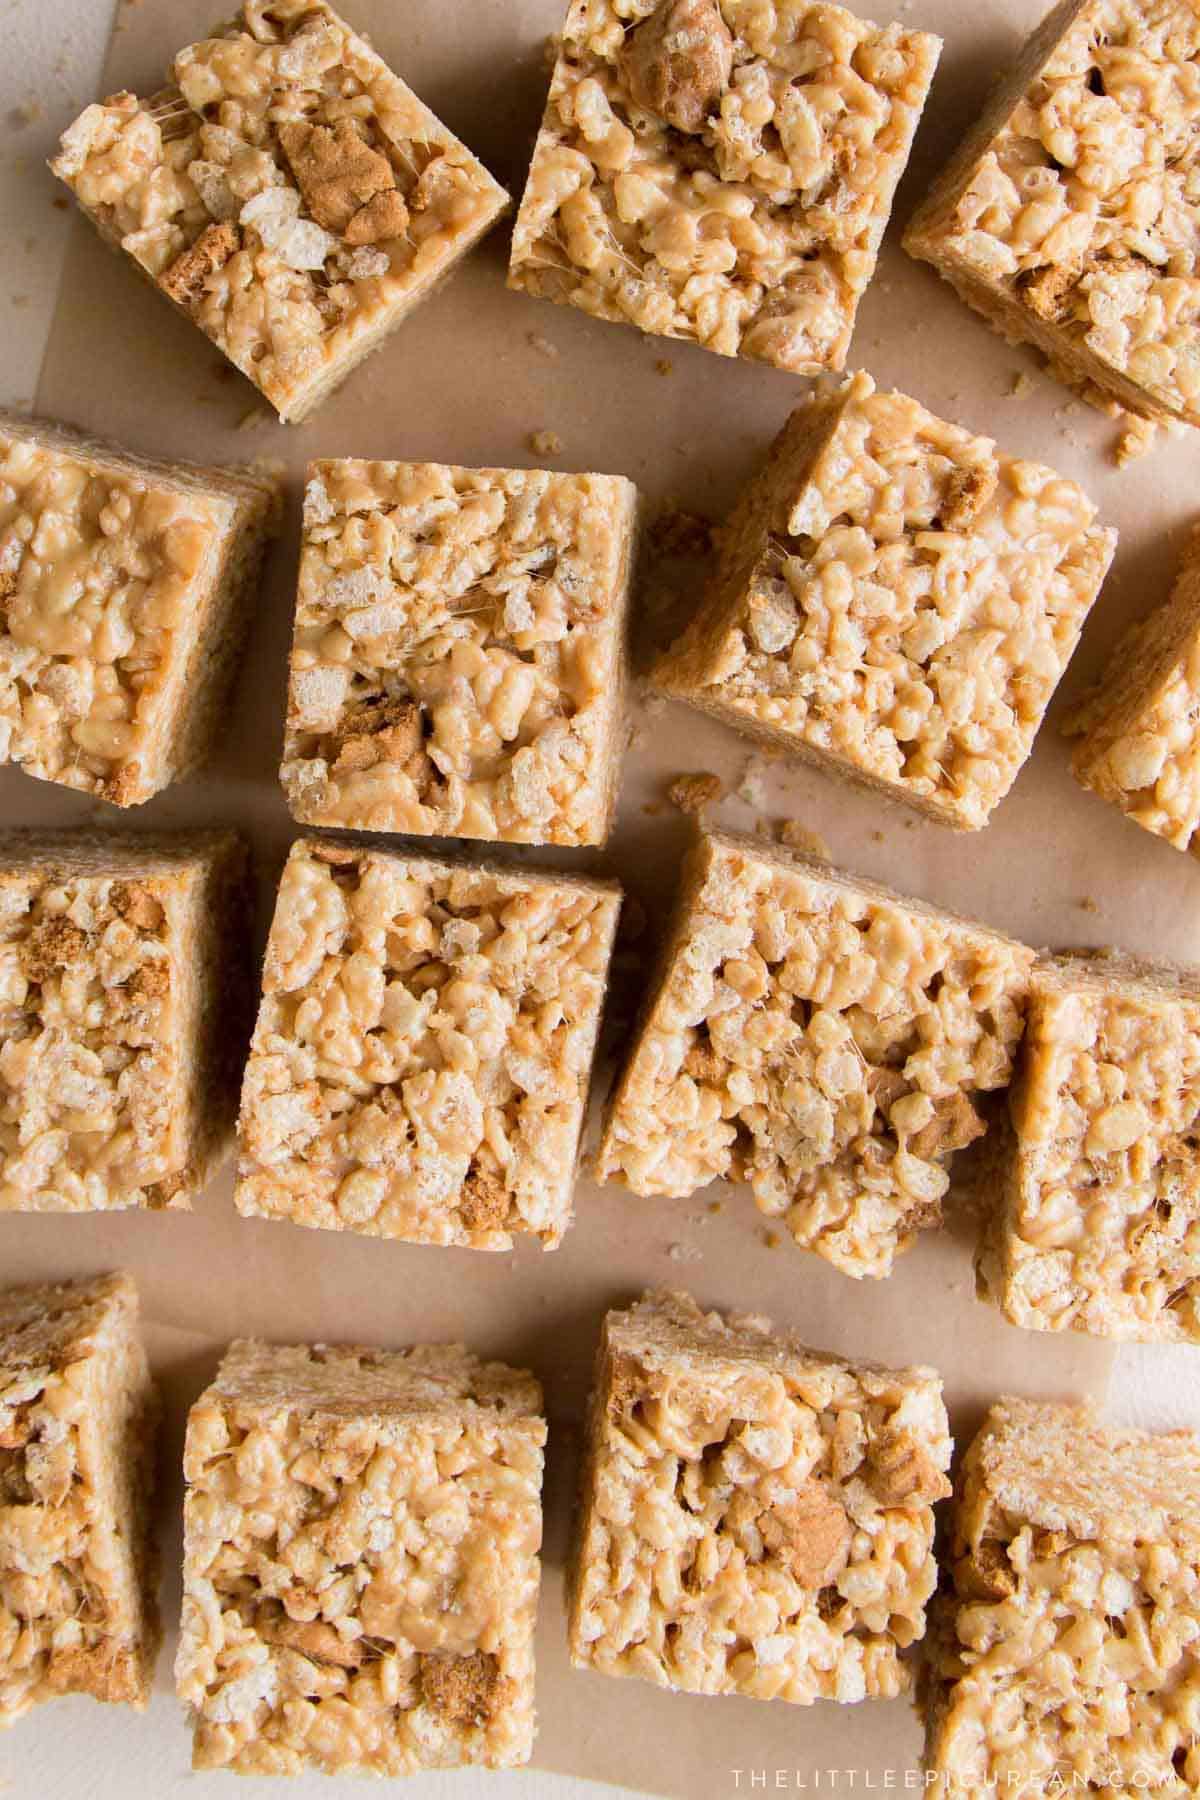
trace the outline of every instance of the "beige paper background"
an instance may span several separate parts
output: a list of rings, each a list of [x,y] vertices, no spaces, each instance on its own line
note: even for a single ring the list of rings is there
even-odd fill
[[[650,1282],[680,1282],[708,1302],[765,1310],[834,1350],[940,1367],[960,1436],[999,1390],[1050,1396],[1102,1391],[1109,1358],[1104,1345],[1018,1333],[974,1302],[966,1237],[926,1238],[887,1284],[855,1284],[787,1244],[770,1248],[747,1193],[714,1189],[689,1201],[646,1201],[581,1182],[575,1224],[560,1251],[493,1258],[238,1220],[225,1175],[190,1216],[0,1217],[0,1280],[73,1275],[122,1264],[137,1273],[171,1405],[165,1464],[176,1469],[184,1413],[231,1334],[391,1343],[462,1336],[481,1350],[531,1364],[544,1379],[552,1423],[535,1765],[674,1796],[731,1795],[735,1769],[787,1770],[792,1785],[821,1768],[912,1769],[920,1734],[903,1703],[799,1709],[743,1701],[706,1702],[569,1670],[562,1639],[561,1576],[579,1414],[599,1315]],[[81,223],[76,224],[36,402],[40,410],[157,452],[225,462],[262,454],[286,459],[292,476],[290,531],[275,554],[225,737],[207,773],[133,814],[132,824],[234,821],[252,836],[260,871],[261,931],[275,871],[293,832],[277,786],[300,472],[307,456],[344,454],[529,465],[528,433],[550,428],[564,443],[556,464],[629,474],[648,496],[719,515],[805,385],[783,374],[640,335],[504,291],[504,228],[303,428],[241,422],[258,411],[255,392]],[[745,829],[761,815],[800,818],[824,836],[837,862],[990,921],[1037,944],[1105,943],[1200,961],[1200,871],[1074,786],[1051,721],[1015,790],[985,834],[963,838],[797,766],[771,765],[765,805],[728,800],[716,816]],[[861,315],[851,360],[962,422],[1083,481],[1122,536],[1116,565],[1062,691],[1068,698],[1097,667],[1122,624],[1159,600],[1192,515],[1200,442],[1189,433],[1120,475],[1105,458],[1116,431],[993,336],[933,275],[903,257],[892,233]],[[543,40],[561,21],[561,0],[346,0],[347,11],[402,74],[518,195],[544,92]],[[615,872],[646,907],[651,930],[622,956],[621,994],[635,997],[651,940],[670,900],[685,825],[661,800],[665,781],[684,769],[713,769],[737,786],[749,749],[713,722],[673,707],[647,718],[636,709],[617,832],[603,855],[560,853],[559,864]],[[1040,10],[1038,0],[908,1],[872,11],[943,32],[948,44],[896,217],[903,216]],[[204,0],[122,6],[103,87],[154,91],[174,50],[207,28]],[[96,812],[76,796],[0,771],[0,815],[6,823],[83,823]],[[54,1710],[122,1755],[137,1755],[137,1720],[72,1700]],[[176,1538],[168,1537],[164,1594],[169,1624],[177,1611]],[[17,1742],[0,1742],[0,1777],[20,1781]],[[175,1532],[178,1488],[169,1472],[163,1512]],[[188,1794],[225,1791],[219,1776],[189,1779]],[[187,1736],[179,1723],[176,1768],[186,1769]],[[1022,371],[1033,384],[1019,399],[1010,390]]]

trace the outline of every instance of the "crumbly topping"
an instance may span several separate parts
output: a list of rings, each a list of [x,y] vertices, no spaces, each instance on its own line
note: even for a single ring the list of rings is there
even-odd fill
[[[158,1637],[158,1620],[139,1559],[144,1554],[142,1518],[153,1470],[148,1448],[156,1410],[144,1359],[135,1337],[136,1295],[129,1277],[103,1277],[74,1285],[0,1289],[0,1726],[10,1725],[33,1705],[67,1692],[87,1692],[99,1699],[145,1705]]]
[[[173,63],[171,89],[147,102],[125,93],[88,108],[65,134],[53,168],[102,230],[180,305],[286,418],[301,416],[342,364],[351,365],[387,325],[427,291],[500,214],[508,199],[484,168],[323,0],[246,0],[238,16],[212,37],[183,49]]]
[[[614,1096],[598,1157],[600,1179],[620,1179],[637,1193],[685,1195],[719,1177],[748,1180],[760,1210],[785,1221],[795,1240],[853,1276],[885,1276],[920,1228],[938,1223],[951,1156],[982,1129],[974,1096],[1008,1085],[1034,953],[992,932],[752,840],[705,835],[690,857],[665,972]]]
[[[800,1702],[896,1695],[910,1687],[911,1667],[901,1653],[924,1634],[926,1602],[935,1588],[932,1502],[946,1494],[951,1445],[939,1381],[931,1370],[848,1365],[809,1351],[762,1320],[705,1314],[687,1295],[659,1293],[606,1320],[592,1416],[581,1540],[571,1611],[572,1659],[612,1675],[635,1675],[678,1690]],[[899,1498],[880,1497],[872,1477],[873,1458],[898,1436],[914,1440],[937,1478]]]
[[[1196,189],[1192,151],[1200,104],[1200,18],[1187,0],[1092,0],[1077,10],[995,132],[927,226],[919,218],[914,227],[914,248],[999,292],[1011,306],[1005,322],[1019,329],[1022,309],[1051,334],[1068,368],[1102,383],[1115,377],[1141,391],[1154,410],[1200,418],[1200,361],[1195,350],[1200,311]]]
[[[243,1213],[415,1241],[509,1249],[514,1233],[531,1233],[554,1248],[569,1221],[574,1169],[619,899],[609,884],[303,842],[294,846],[283,876],[266,958],[264,994],[243,1091],[238,1206]]]
[[[983,1290],[1013,1322],[1036,1330],[1079,1330],[1106,1337],[1200,1341],[1200,1255],[1195,1242],[1195,1197],[1200,1181],[1200,989],[1188,973],[1066,957],[1034,973],[1020,1080],[1012,1099],[1013,1137],[995,1219],[980,1259]]]
[[[532,1378],[447,1346],[400,1352],[233,1344],[216,1382],[191,1411],[187,1432],[183,1627],[175,1676],[195,1719],[194,1766],[257,1774],[366,1773],[392,1776],[464,1764],[504,1767],[527,1761],[533,1740],[533,1633],[538,1587],[544,1426],[539,1388]]]
[[[615,791],[636,492],[622,477],[451,468],[443,465],[330,461],[310,467],[282,779],[293,814],[308,823],[521,842],[596,843],[607,837]]]
[[[939,40],[892,25],[881,29],[834,5],[796,8],[783,0],[572,0],[514,237],[510,284],[653,333],[696,341],[723,354],[751,356],[804,374],[840,367],[935,67]]]
[[[731,520],[706,604],[654,673],[660,687],[821,755],[964,828],[981,828],[1021,768],[1113,555],[1117,534],[1096,524],[1096,508],[1079,487],[1046,467],[996,451],[992,442],[936,418],[903,394],[877,392],[867,375],[849,380],[838,400],[802,408],[782,433],[765,471],[748,487]]]
[[[229,495],[157,481],[152,471],[47,441],[27,422],[0,416],[0,759],[20,763],[28,772],[121,805],[144,799],[161,783],[158,768],[148,766],[171,734],[179,708],[183,660],[194,635],[193,615],[205,602],[236,515]]]
[[[673,806],[687,815],[701,815],[711,805],[717,804],[724,796],[724,784],[720,777],[710,772],[695,772],[678,775],[668,786],[668,796]]]
[[[951,1544],[953,1591],[940,1598],[930,1640],[932,1665],[927,1694],[927,1770],[945,1792],[987,1794],[1061,1787],[1115,1794],[1152,1791],[1183,1800],[1200,1779],[1193,1721],[1196,1640],[1200,1635],[1200,1540],[1193,1496],[1200,1486],[1200,1446],[1192,1435],[1107,1431],[1083,1410],[1005,1400],[993,1408],[964,1461]]]

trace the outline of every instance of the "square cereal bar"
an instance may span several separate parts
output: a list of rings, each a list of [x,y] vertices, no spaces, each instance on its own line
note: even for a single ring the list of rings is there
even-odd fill
[[[619,773],[626,624],[634,560],[637,490],[621,477],[333,459],[310,464],[282,778],[293,816],[307,824],[560,845],[601,844],[608,835]]]
[[[265,960],[262,1001],[243,1087],[237,1205],[242,1214],[417,1242],[509,1250],[515,1235],[533,1235],[548,1249],[556,1247],[569,1222],[576,1161],[620,900],[615,884],[536,869],[521,870],[303,839],[294,845],[282,877]]]
[[[634,1675],[675,1690],[810,1703],[821,1697],[846,1702],[901,1693],[911,1686],[911,1665],[901,1653],[925,1633],[925,1605],[936,1585],[933,1502],[947,1494],[951,1444],[939,1378],[931,1368],[891,1370],[816,1353],[763,1319],[705,1313],[684,1293],[658,1292],[605,1319],[591,1407],[578,1543],[570,1581],[570,1643],[573,1662],[610,1675]]]
[[[928,262],[1010,341],[1027,341],[1045,352],[1058,374],[1074,385],[1097,388],[1135,414],[1200,424],[1200,199],[1193,170],[1195,133],[1200,122],[1200,15],[1190,0],[1062,0],[1035,32],[907,228],[904,243],[910,254]]]
[[[127,92],[88,107],[64,135],[52,167],[108,242],[120,249],[252,381],[285,421],[308,415],[446,274],[507,208],[508,196],[481,164],[324,0],[246,0],[236,17],[175,56],[166,90],[144,101]]]
[[[187,1428],[183,1616],[175,1679],[194,1721],[193,1766],[264,1776],[304,1773],[398,1775],[469,1764],[504,1768],[528,1761],[534,1734],[534,1628],[540,1573],[541,1483],[545,1434],[540,1384],[525,1372],[481,1361],[458,1345],[385,1351],[351,1347],[274,1347],[242,1340],[231,1345],[214,1382],[192,1409]]]
[[[277,528],[278,485],[252,473],[149,460],[49,423],[0,410],[0,760],[122,807],[140,803],[204,760],[221,719],[244,638],[266,540]]]
[[[146,1707],[160,1638],[157,1591],[158,1559],[151,1532],[158,1400],[137,1330],[137,1294],[130,1276],[112,1275],[84,1281],[0,1289],[0,1727],[10,1725],[39,1702],[71,1692]]]
[[[1081,738],[1072,757],[1072,771],[1081,784],[1116,805],[1137,823],[1181,849],[1200,854],[1200,732],[1200,529],[1192,530],[1169,599],[1121,638],[1101,679],[1064,722],[1064,734]]]
[[[125,837],[66,831],[0,833],[0,1211],[91,1212],[130,1208],[188,1208],[230,1146],[247,1031],[249,909],[245,845],[235,834],[215,831]]]
[[[1195,1700],[1200,1679],[1200,1440],[1184,1430],[1161,1434],[1104,1428],[1093,1410],[1005,1398],[993,1406],[967,1453],[958,1478],[951,1549],[952,1585],[931,1608],[925,1699],[927,1780],[936,1777],[938,1792],[979,1795],[1085,1792],[1120,1797],[1149,1792],[1182,1800],[1200,1787]]]
[[[796,1241],[854,1277],[887,1275],[918,1230],[939,1223],[951,1156],[986,1130],[975,1096],[1007,1085],[1019,1036],[1033,952],[999,934],[801,855],[730,835],[702,834],[689,856],[659,972],[624,1070],[615,1087],[597,1160],[599,1179],[620,1179],[637,1194],[686,1196],[715,1179],[747,1180],[761,1212],[783,1219]]]
[[[934,72],[941,40],[894,25],[880,28],[835,5],[797,7],[780,0],[571,0],[513,240],[509,285],[654,334],[697,342],[724,355],[743,355],[804,375],[841,367]]]
[[[795,410],[729,519],[707,592],[688,630],[661,658],[651,678],[661,690],[710,712],[737,728],[916,807],[930,817],[960,829],[980,829],[1016,779],[1112,559],[1117,533],[1097,525],[1095,507],[1079,487],[1046,467],[997,451],[992,441],[938,419],[903,394],[877,392],[869,376],[857,374],[831,396],[817,398]]]
[[[1074,955],[1050,959],[1036,967],[1030,985],[1026,1038],[1010,1103],[1013,1124],[999,1161],[995,1200],[977,1265],[981,1296],[998,1304],[1012,1323],[1041,1331],[1075,1330],[1115,1338],[1200,1342],[1200,1227],[1196,1219],[1200,1172],[1200,972],[1110,955]]]

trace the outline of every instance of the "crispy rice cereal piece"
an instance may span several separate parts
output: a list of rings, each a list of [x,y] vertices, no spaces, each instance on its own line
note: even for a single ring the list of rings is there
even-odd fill
[[[1189,538],[1169,600],[1123,637],[1099,683],[1083,699],[1064,724],[1065,735],[1082,737],[1071,762],[1074,775],[1083,785],[1119,807],[1137,823],[1183,850],[1200,853],[1200,626],[1200,528]]]
[[[725,355],[742,355],[805,375],[843,367],[859,301],[873,273],[879,246],[936,65],[941,40],[894,25],[881,29],[834,5],[796,6],[789,0],[574,0],[568,12],[545,112],[514,234],[509,285],[651,333],[694,341]]]
[[[390,1776],[468,1764],[503,1767],[527,1762],[534,1737],[534,1628],[540,1571],[542,1463],[546,1435],[540,1386],[530,1374],[480,1360],[458,1345],[384,1351],[350,1347],[274,1347],[242,1340],[231,1345],[214,1383],[191,1410],[187,1429],[183,1620],[175,1679],[195,1723],[193,1766],[262,1775],[365,1773]]]
[[[307,824],[572,846],[602,843],[608,835],[619,774],[627,615],[634,562],[636,489],[621,477],[338,460],[310,464],[282,778],[293,816]]]
[[[1031,981],[1026,1038],[1010,1103],[1013,1123],[977,1268],[981,1297],[995,1301],[1012,1323],[1036,1330],[1072,1330],[1125,1339],[1200,1342],[1200,972],[1115,955],[1057,957],[1037,966]]]
[[[146,1706],[160,1638],[157,1592],[158,1560],[151,1533],[155,1436],[160,1408],[137,1330],[137,1294],[130,1276],[112,1275],[86,1281],[0,1289],[0,1727],[10,1725],[36,1704],[64,1693],[87,1693],[99,1700]]]
[[[951,1553],[953,1581],[932,1606],[925,1690],[927,1777],[937,1777],[937,1792],[980,1795],[1086,1792],[1113,1797],[1152,1793],[1182,1800],[1200,1787],[1200,1757],[1195,1724],[1200,1695],[1200,1440],[1184,1430],[1160,1435],[1105,1428],[1091,1409],[1005,1398],[993,1406],[967,1453],[958,1479]]]
[[[243,1088],[237,1208],[244,1214],[410,1241],[508,1250],[515,1235],[534,1235],[547,1250],[557,1246],[570,1219],[575,1166],[621,893],[614,883],[302,839],[294,845],[281,882],[264,968],[262,1002]]]
[[[730,518],[706,596],[691,624],[652,672],[654,685],[748,733],[914,806],[924,814],[960,829],[979,829],[1014,783],[1112,559],[1117,533],[1097,525],[1095,507],[1078,486],[1043,466],[998,452],[992,441],[943,421],[903,394],[877,392],[869,376],[857,373],[833,395],[816,398],[794,411]]]
[[[65,133],[52,167],[108,242],[125,252],[258,388],[285,421],[307,416],[446,274],[505,211],[509,197],[476,159],[324,0],[247,0],[235,18],[175,57],[168,90],[145,101],[123,92],[88,108]]]
[[[247,472],[152,461],[49,423],[0,410],[0,760],[119,806],[139,804],[202,761],[210,748],[238,660],[266,540],[278,527],[278,483]]]
[[[909,225],[904,247],[930,263],[1010,341],[1030,341],[1049,357],[1056,373],[1085,388],[1098,388],[1136,415],[1200,423],[1200,194],[1194,168],[1194,140],[1200,120],[1200,16],[1189,0],[1063,0],[1039,28]]]
[[[660,1291],[605,1319],[591,1407],[578,1545],[570,1578],[570,1643],[573,1662],[612,1675],[637,1676],[678,1691],[810,1702],[896,1695],[911,1687],[911,1665],[902,1652],[925,1633],[925,1605],[936,1585],[933,1502],[949,1493],[950,1440],[939,1377],[927,1367],[895,1371],[819,1354],[762,1318],[704,1313],[687,1294]]]
[[[209,831],[130,836],[69,831],[0,833],[0,1211],[91,1212],[131,1208],[188,1208],[231,1146],[241,1063],[249,1030],[249,899],[245,845],[233,832]]]
[[[988,929],[758,839],[701,833],[684,868],[681,891],[656,984],[610,1106],[597,1161],[599,1179],[620,1179],[637,1194],[686,1196],[716,1178],[747,1180],[760,1211],[784,1221],[796,1241],[854,1277],[887,1275],[919,1229],[939,1224],[951,1155],[985,1130],[974,1097],[1008,1084],[1034,952]]]

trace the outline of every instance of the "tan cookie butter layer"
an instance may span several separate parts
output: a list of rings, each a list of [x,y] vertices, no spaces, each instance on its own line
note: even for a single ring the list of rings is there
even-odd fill
[[[237,1205],[243,1214],[392,1238],[500,1251],[526,1233],[553,1249],[569,1224],[576,1160],[620,897],[614,884],[536,870],[516,870],[304,839],[294,845],[282,878],[265,962],[263,998],[243,1087]]]
[[[229,1149],[248,1025],[246,846],[234,833],[210,832],[123,836],[62,831],[0,834],[0,1211],[89,1212],[135,1207],[187,1207]]]
[[[282,777],[292,814],[307,824],[571,846],[604,842],[610,826],[620,762],[626,626],[634,559],[636,489],[621,477],[339,460],[310,464]]]
[[[59,426],[0,410],[0,757],[36,775],[124,807],[140,803],[202,761],[210,748],[237,664],[266,539],[276,531],[277,483],[250,473],[144,459]]]
[[[542,1462],[546,1435],[540,1386],[532,1376],[448,1345],[391,1352],[346,1346],[276,1347],[241,1340],[230,1347],[214,1383],[191,1410],[187,1429],[183,1617],[175,1680],[195,1723],[193,1766],[262,1775],[363,1773],[392,1776],[469,1764],[503,1767],[527,1762],[534,1738],[534,1628],[540,1572]]]
[[[546,108],[513,238],[509,285],[604,318],[805,374],[841,367],[936,65],[940,39],[892,25],[882,29],[835,5],[795,6],[788,0],[573,0],[566,18]]]
[[[1122,809],[1133,821],[1183,850],[1200,851],[1197,834],[1200,829],[1200,532],[1192,531],[1169,600],[1122,637],[1102,678],[1065,720],[1064,734],[1081,738],[1071,761],[1075,777],[1084,785]]]
[[[1035,1330],[1074,1330],[1115,1338],[1200,1342],[1200,972],[1115,957],[1063,956],[1036,968],[1031,984],[1027,1031],[1011,1103],[1012,1128],[999,1165],[995,1207],[979,1255],[980,1294],[1000,1305],[1011,1322]]]
[[[951,1444],[939,1377],[929,1368],[894,1370],[823,1356],[761,1318],[704,1313],[686,1294],[659,1292],[605,1319],[592,1401],[579,1537],[571,1579],[570,1641],[573,1661],[611,1675],[634,1675],[675,1690],[810,1703],[821,1697],[846,1702],[901,1693],[911,1686],[911,1665],[902,1653],[925,1633],[925,1605],[936,1585],[933,1502],[947,1494]]]
[[[710,585],[689,628],[658,662],[652,678],[660,690],[700,707],[738,728],[903,801],[956,828],[980,829],[1016,779],[1113,557],[1117,533],[1096,523],[1096,509],[1081,488],[1045,466],[998,451],[993,442],[935,417],[907,395],[882,392],[862,373],[795,410],[727,523]]]
[[[1126,1796],[1147,1791],[1182,1800],[1200,1785],[1195,1715],[1200,1686],[1200,1440],[1183,1431],[1159,1435],[1104,1428],[1091,1410],[1005,1399],[993,1406],[960,1471],[950,1552],[952,1585],[933,1603],[928,1644],[926,1769],[943,1792],[990,1796],[1055,1790]]]
[[[769,848],[756,840],[705,834],[689,855],[659,974],[610,1107],[596,1165],[600,1179],[619,1179],[639,1195],[685,1195],[723,1176],[749,1182],[760,1210],[785,1222],[796,1241],[854,1277],[886,1275],[920,1229],[939,1223],[951,1156],[985,1131],[975,1098],[1007,1084],[1020,1034],[1033,952],[1001,935],[803,856]]]
[[[1135,414],[1200,423],[1200,191],[1194,165],[1194,140],[1200,117],[1200,16],[1188,0],[1063,0],[1039,26],[910,224],[904,242],[911,254],[929,262],[1008,339],[1036,344],[1068,382],[1099,389]]]
[[[247,375],[286,421],[303,419],[428,293],[504,211],[508,197],[476,159],[324,0],[246,0],[236,17],[175,56],[166,90],[144,101],[124,92],[87,108],[65,134],[52,167],[99,229]]]
[[[157,1600],[157,1560],[150,1527],[158,1401],[137,1331],[137,1294],[129,1276],[107,1276],[88,1281],[0,1289],[0,1727],[10,1725],[36,1703],[69,1693],[86,1693],[101,1701],[147,1705],[160,1634]]]

